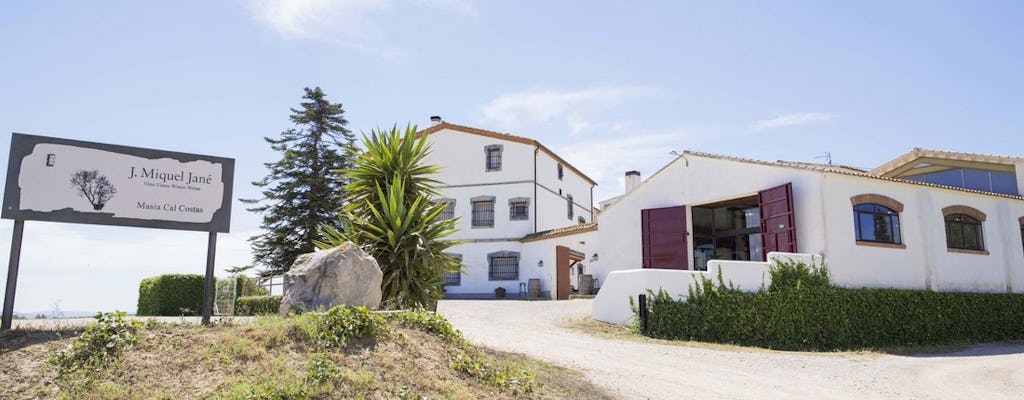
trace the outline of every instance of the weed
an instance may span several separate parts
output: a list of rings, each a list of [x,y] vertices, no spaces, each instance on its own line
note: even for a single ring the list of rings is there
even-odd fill
[[[66,347],[53,355],[50,362],[59,367],[61,376],[80,370],[89,371],[98,371],[111,360],[119,355],[122,350],[128,346],[135,344],[139,338],[139,331],[143,325],[141,322],[127,319],[125,312],[117,311],[108,313],[96,313],[97,322],[88,325],[82,335]]]

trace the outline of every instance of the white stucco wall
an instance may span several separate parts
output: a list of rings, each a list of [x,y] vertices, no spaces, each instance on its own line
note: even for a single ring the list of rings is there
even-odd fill
[[[567,165],[563,163],[563,177],[560,181],[557,176],[557,166],[560,162],[543,151],[539,151],[537,158],[537,173],[539,210],[543,213],[538,225],[538,231],[546,230],[577,223],[577,218],[581,216],[588,222],[592,221],[591,209],[593,204],[592,197],[592,184],[575,172]],[[572,195],[574,206],[573,218],[567,218],[567,195]]]
[[[532,144],[469,133],[451,129],[443,129],[430,134],[431,153],[424,162],[442,167],[434,178],[442,182],[437,199],[454,199],[458,232],[450,238],[465,241],[448,252],[462,255],[468,271],[462,276],[460,285],[445,288],[450,294],[490,294],[497,287],[504,287],[509,295],[517,294],[519,283],[533,278],[542,279],[542,291],[549,291],[554,281],[554,246],[562,242],[556,241],[531,242],[525,245],[518,240],[531,233],[576,224],[576,218],[568,219],[565,195],[572,194],[576,205],[575,214],[584,216],[590,222],[591,191],[589,182],[566,165],[562,181],[557,178],[557,160]],[[488,279],[488,254],[499,251],[520,252],[519,278],[514,281],[492,281]],[[472,199],[480,196],[493,196],[495,202],[493,227],[472,227]],[[530,198],[529,218],[525,220],[510,220],[509,201],[513,198]],[[499,171],[486,171],[485,147],[498,144],[502,146],[502,165]],[[544,269],[535,265],[544,258]],[[533,181],[536,160],[537,180]],[[577,245],[568,247],[579,250]]]
[[[615,271],[608,274],[605,282],[593,303],[594,319],[601,321],[621,325],[627,325],[631,323],[634,316],[629,304],[631,298],[636,305],[638,295],[663,290],[674,298],[686,300],[691,287],[695,287],[705,278],[717,282],[720,273],[724,283],[745,292],[756,292],[770,287],[769,264],[774,261],[797,262],[813,265],[821,265],[821,257],[812,254],[769,252],[767,262],[721,261],[711,261],[708,265],[708,271],[689,271],[654,269],[638,269]]]
[[[688,154],[678,159],[601,213],[598,247],[601,258],[599,277],[613,271],[639,268],[641,255],[640,214],[641,209],[685,205],[689,207],[755,194],[760,190],[792,182],[799,253],[824,253],[835,283],[850,287],[890,287],[949,291],[1024,292],[1024,253],[1018,220],[1024,213],[1024,200],[912,184],[780,166],[764,165]],[[904,249],[865,246],[856,244],[851,197],[862,194],[882,194],[903,203],[905,208],[900,218]],[[945,225],[941,209],[953,205],[966,205],[982,211],[987,217],[983,225],[986,254],[966,254],[949,251],[946,246]],[[692,232],[692,218],[688,218],[688,231]],[[689,244],[692,259],[692,237]]]
[[[828,244],[825,250],[834,282],[851,287],[890,287],[947,291],[1024,292],[1024,260],[1018,218],[1024,214],[1024,201],[961,191],[833,174],[825,174],[824,204],[827,226],[825,234]],[[901,234],[905,248],[888,248],[856,245],[850,198],[861,194],[881,194],[903,203],[904,210],[900,215]],[[941,209],[955,205],[969,206],[987,214],[982,225],[986,254],[964,254],[947,250],[944,219]]]
[[[759,191],[792,182],[793,188],[798,247],[799,252],[817,253],[824,250],[824,242],[821,233],[823,226],[823,216],[820,210],[821,196],[821,175],[815,172],[788,168],[780,168],[689,155],[676,159],[661,171],[649,178],[637,188],[601,213],[598,239],[601,262],[600,276],[604,276],[611,271],[640,268],[642,243],[640,233],[641,209],[688,205],[687,214],[688,231],[692,232],[692,218],[691,207],[699,205],[755,195]],[[688,239],[690,250],[690,268],[693,268],[692,236]]]

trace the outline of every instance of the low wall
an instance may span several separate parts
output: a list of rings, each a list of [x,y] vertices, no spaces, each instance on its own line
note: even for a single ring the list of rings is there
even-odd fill
[[[609,273],[593,303],[593,315],[596,320],[619,325],[629,325],[634,315],[629,305],[631,297],[635,302],[638,295],[651,291],[664,290],[674,297],[682,299],[686,298],[692,285],[703,277],[716,281],[720,270],[724,281],[744,291],[753,292],[770,286],[771,282],[768,272],[769,263],[774,260],[810,263],[820,262],[820,256],[808,254],[772,252],[767,255],[770,262],[751,262],[743,261],[711,260],[708,264],[708,271],[670,270],[666,269],[643,269],[621,270]]]

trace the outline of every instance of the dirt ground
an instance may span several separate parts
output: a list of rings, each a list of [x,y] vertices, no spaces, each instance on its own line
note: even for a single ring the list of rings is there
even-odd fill
[[[580,371],[593,383],[624,399],[725,399],[748,398],[863,399],[1020,399],[1024,394],[1024,344],[991,344],[972,346],[945,353],[911,354],[890,354],[867,352],[814,353],[785,352],[728,346],[616,338],[612,335],[594,334],[571,327],[591,315],[592,299],[550,302],[448,300],[440,303],[438,310],[474,343],[500,350],[521,353]]]

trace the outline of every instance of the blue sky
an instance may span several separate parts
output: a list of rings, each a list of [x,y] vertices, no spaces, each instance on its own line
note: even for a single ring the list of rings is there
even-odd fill
[[[8,1],[0,3],[0,137],[20,132],[236,158],[236,198],[256,195],[249,183],[264,176],[263,163],[277,158],[262,139],[288,128],[288,107],[296,107],[305,86],[321,86],[332,101],[342,102],[353,132],[409,123],[426,125],[431,114],[452,122],[536,138],[598,181],[598,200],[621,193],[623,171],[637,168],[647,177],[671,159],[670,150],[690,149],[768,160],[823,161],[816,157],[830,152],[835,163],[870,168],[916,147],[1024,156],[1024,4],[1017,2],[789,2],[572,2],[439,0],[387,1],[237,1],[153,2]],[[140,279],[167,272],[203,273],[205,233],[29,222],[27,226],[15,309],[22,311],[49,310],[56,301],[62,309],[133,311]],[[235,202],[231,234],[219,235],[218,269],[250,262],[247,238],[257,232],[259,219]],[[12,221],[0,220],[1,253],[7,255]]]

